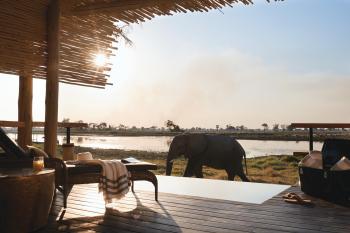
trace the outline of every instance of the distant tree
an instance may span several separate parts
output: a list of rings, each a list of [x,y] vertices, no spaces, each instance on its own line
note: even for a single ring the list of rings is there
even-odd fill
[[[100,122],[102,123],[98,124],[97,128],[98,126],[98,129],[106,129],[107,127],[107,123],[105,122]]]
[[[226,130],[234,130],[237,129],[233,126],[229,124],[227,125],[226,126]]]
[[[266,123],[264,123],[261,125],[264,129],[264,131],[268,130],[269,128],[268,124]]]
[[[287,125],[283,124],[281,124],[280,127],[283,131],[285,131],[287,127]]]
[[[119,131],[120,130],[126,130],[127,128],[128,127],[122,124],[121,124],[117,127]]]
[[[171,120],[167,120],[165,123],[165,126],[172,132],[183,132],[183,130],[176,124],[172,121]]]
[[[293,127],[291,125],[287,125],[286,128],[288,131],[293,131]]]
[[[218,131],[220,126],[218,125],[216,125],[216,130]]]
[[[157,131],[158,127],[156,126],[152,126],[151,125],[150,130],[155,131]]]
[[[62,122],[65,123],[69,123],[70,121],[70,119],[68,118],[63,118]]]
[[[242,131],[248,128],[243,125],[242,125],[235,127]]]
[[[279,124],[273,124],[273,128],[272,128],[274,131],[278,131],[279,129]]]
[[[97,126],[97,124],[95,123],[90,123],[89,122],[88,127],[91,128],[95,129]]]

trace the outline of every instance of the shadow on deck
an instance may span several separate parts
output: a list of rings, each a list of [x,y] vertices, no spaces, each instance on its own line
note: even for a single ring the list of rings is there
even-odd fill
[[[228,232],[305,232],[313,233],[322,232],[350,232],[350,209],[328,203],[318,199],[311,198],[316,205],[309,207],[286,203],[282,199],[280,193],[262,204],[253,204],[172,194],[160,193],[158,203],[154,199],[154,192],[140,191],[135,194],[130,192],[126,197],[116,203],[114,210],[105,210],[104,202],[102,196],[98,194],[96,183],[88,185],[76,185],[69,196],[67,210],[63,210],[62,196],[58,194],[54,203],[48,227],[38,232],[138,232],[142,233],[173,232],[211,232],[215,233]],[[299,187],[292,187],[284,192],[292,192],[301,193]]]

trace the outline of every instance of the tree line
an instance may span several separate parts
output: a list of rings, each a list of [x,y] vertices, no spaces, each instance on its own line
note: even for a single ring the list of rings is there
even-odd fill
[[[178,124],[171,120],[167,120],[162,127],[155,126],[145,127],[128,126],[124,124],[114,125],[106,122],[92,123],[88,123],[88,128],[95,130],[107,130],[130,131],[167,131],[174,132],[195,131],[233,131],[262,130],[260,129],[251,129],[243,125],[236,125],[228,124],[222,127],[218,124],[213,128],[198,127],[184,128],[180,127]],[[275,123],[270,125],[266,123],[262,123],[261,126],[263,131],[291,131],[294,129],[289,125],[285,124],[281,124]],[[70,122],[70,118],[64,118],[62,122]],[[79,119],[78,123],[83,123],[83,121]]]

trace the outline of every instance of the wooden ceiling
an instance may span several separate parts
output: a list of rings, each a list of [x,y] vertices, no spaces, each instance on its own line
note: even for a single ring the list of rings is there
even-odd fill
[[[60,34],[59,65],[59,81],[63,83],[102,88],[109,84],[108,80],[112,65],[108,61],[117,51],[116,45],[123,36],[123,29],[118,26],[117,22],[132,23],[138,23],[162,15],[170,15],[181,12],[192,12],[196,11],[203,12],[228,6],[236,3],[251,4],[252,0],[61,0]],[[45,79],[47,74],[47,12],[49,0],[1,0],[0,5],[0,73],[20,75],[31,75],[35,78]],[[97,66],[94,61],[97,54],[104,54],[107,60],[103,65]]]

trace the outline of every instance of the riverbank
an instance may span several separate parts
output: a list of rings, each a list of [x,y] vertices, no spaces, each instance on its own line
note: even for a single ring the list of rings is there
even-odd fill
[[[273,141],[309,141],[309,131],[300,129],[292,130],[261,130],[247,129],[245,130],[200,130],[202,131],[194,130],[186,130],[185,133],[211,134],[214,135],[227,135],[239,140],[250,140]],[[135,130],[129,129],[125,130],[107,129],[81,129],[71,128],[71,135],[77,137],[91,136],[104,137],[173,137],[183,132],[172,132],[165,130]],[[328,138],[346,139],[350,139],[350,131],[337,129],[314,129],[313,138],[314,142],[321,142]],[[39,141],[42,140],[44,132],[42,128],[33,128],[33,139],[40,137]],[[66,129],[62,128],[58,128],[58,135],[65,137],[66,135]],[[6,129],[7,133],[12,133],[16,135],[17,131],[16,128]]]
[[[277,131],[267,130],[269,131],[255,130],[229,131],[221,130],[223,131],[186,131],[186,133],[198,133],[227,135],[231,136],[237,139],[246,140],[261,140],[286,141],[309,141],[309,134],[308,130]],[[90,136],[94,135],[99,136],[108,136],[129,137],[133,137],[154,136],[152,137],[168,136],[172,137],[182,133],[181,132],[159,131],[144,131],[122,130],[98,130],[72,129],[70,133],[74,136]],[[350,139],[350,131],[334,130],[314,130],[314,141],[323,141],[327,138],[337,138]],[[59,129],[59,135],[66,135],[65,129]],[[33,134],[39,134],[44,132],[38,131],[34,131]]]
[[[248,172],[248,176],[251,181],[256,182],[264,183],[287,184],[292,185],[298,182],[297,165],[300,160],[303,156],[283,155],[272,155],[247,159]],[[89,151],[93,154],[94,158],[103,159],[118,159],[130,157],[134,157],[141,160],[157,164],[159,169],[154,173],[161,175],[165,175],[165,164],[167,153],[163,152],[131,151],[112,149],[96,149],[84,147],[75,147],[75,153]],[[225,171],[204,167],[203,172],[205,178],[214,179],[227,179],[227,175]],[[184,158],[175,160],[172,175],[175,176],[182,176],[187,162]],[[61,148],[58,149],[61,155]]]

